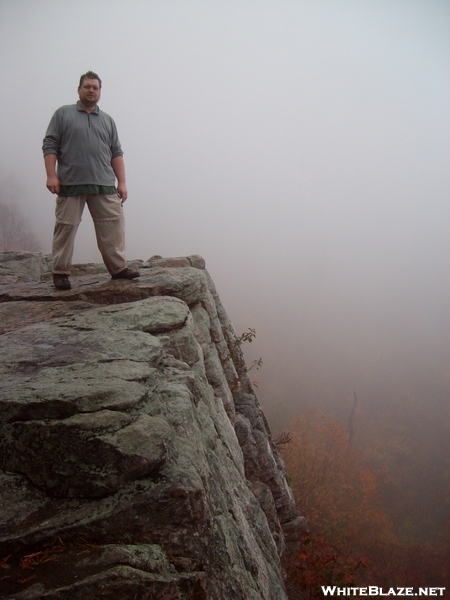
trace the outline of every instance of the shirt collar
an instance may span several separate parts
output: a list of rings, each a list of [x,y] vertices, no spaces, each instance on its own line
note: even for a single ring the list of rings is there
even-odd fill
[[[79,100],[76,104],[78,111],[87,112]],[[88,114],[99,114],[100,110],[97,104],[92,112]]]

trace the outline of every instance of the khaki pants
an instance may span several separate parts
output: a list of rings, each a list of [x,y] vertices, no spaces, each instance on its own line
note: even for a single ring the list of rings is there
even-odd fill
[[[125,225],[122,204],[120,198],[116,195],[84,195],[65,197],[57,196],[55,213],[56,219],[53,237],[52,251],[53,255],[53,273],[70,275],[76,234],[81,219],[85,204],[87,204],[94,223],[98,247],[102,255],[103,260],[110,274],[115,275],[127,267],[125,252]]]

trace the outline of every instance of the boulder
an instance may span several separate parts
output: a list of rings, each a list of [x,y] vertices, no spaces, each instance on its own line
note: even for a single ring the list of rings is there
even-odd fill
[[[140,267],[141,277],[133,281],[111,280],[101,265],[77,265],[71,277],[72,290],[58,292],[52,287],[49,256],[7,253],[0,257],[0,374],[0,562],[8,576],[0,578],[0,596],[17,600],[103,598],[286,600],[280,559],[286,535],[295,540],[305,524],[297,511],[284,470],[240,353],[229,353],[236,335],[201,257],[161,258],[129,263]],[[10,278],[13,271],[22,273],[15,282]]]

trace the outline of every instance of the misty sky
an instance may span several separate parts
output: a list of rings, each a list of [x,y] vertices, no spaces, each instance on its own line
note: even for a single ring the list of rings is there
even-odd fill
[[[129,193],[126,209],[128,259],[201,253],[238,332],[253,326],[258,333],[248,358],[263,356],[264,368],[256,374],[264,404],[337,402],[346,413],[355,388],[361,400],[419,397],[428,402],[447,402],[450,389],[450,244],[449,240],[450,208],[450,1],[444,0],[93,0],[0,0],[0,140],[1,201],[17,202],[28,214],[48,253],[50,249],[55,198],[46,190],[41,145],[48,122],[56,107],[76,102],[79,75],[92,68],[104,80],[100,107],[115,118],[125,155]],[[100,261],[88,212],[77,237],[76,262]]]

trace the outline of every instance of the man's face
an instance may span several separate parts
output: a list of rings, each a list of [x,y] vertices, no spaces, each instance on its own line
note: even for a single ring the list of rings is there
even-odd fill
[[[95,106],[98,102],[100,98],[101,94],[100,85],[98,80],[85,78],[82,84],[78,89],[78,92],[81,103],[85,106],[90,107]]]

